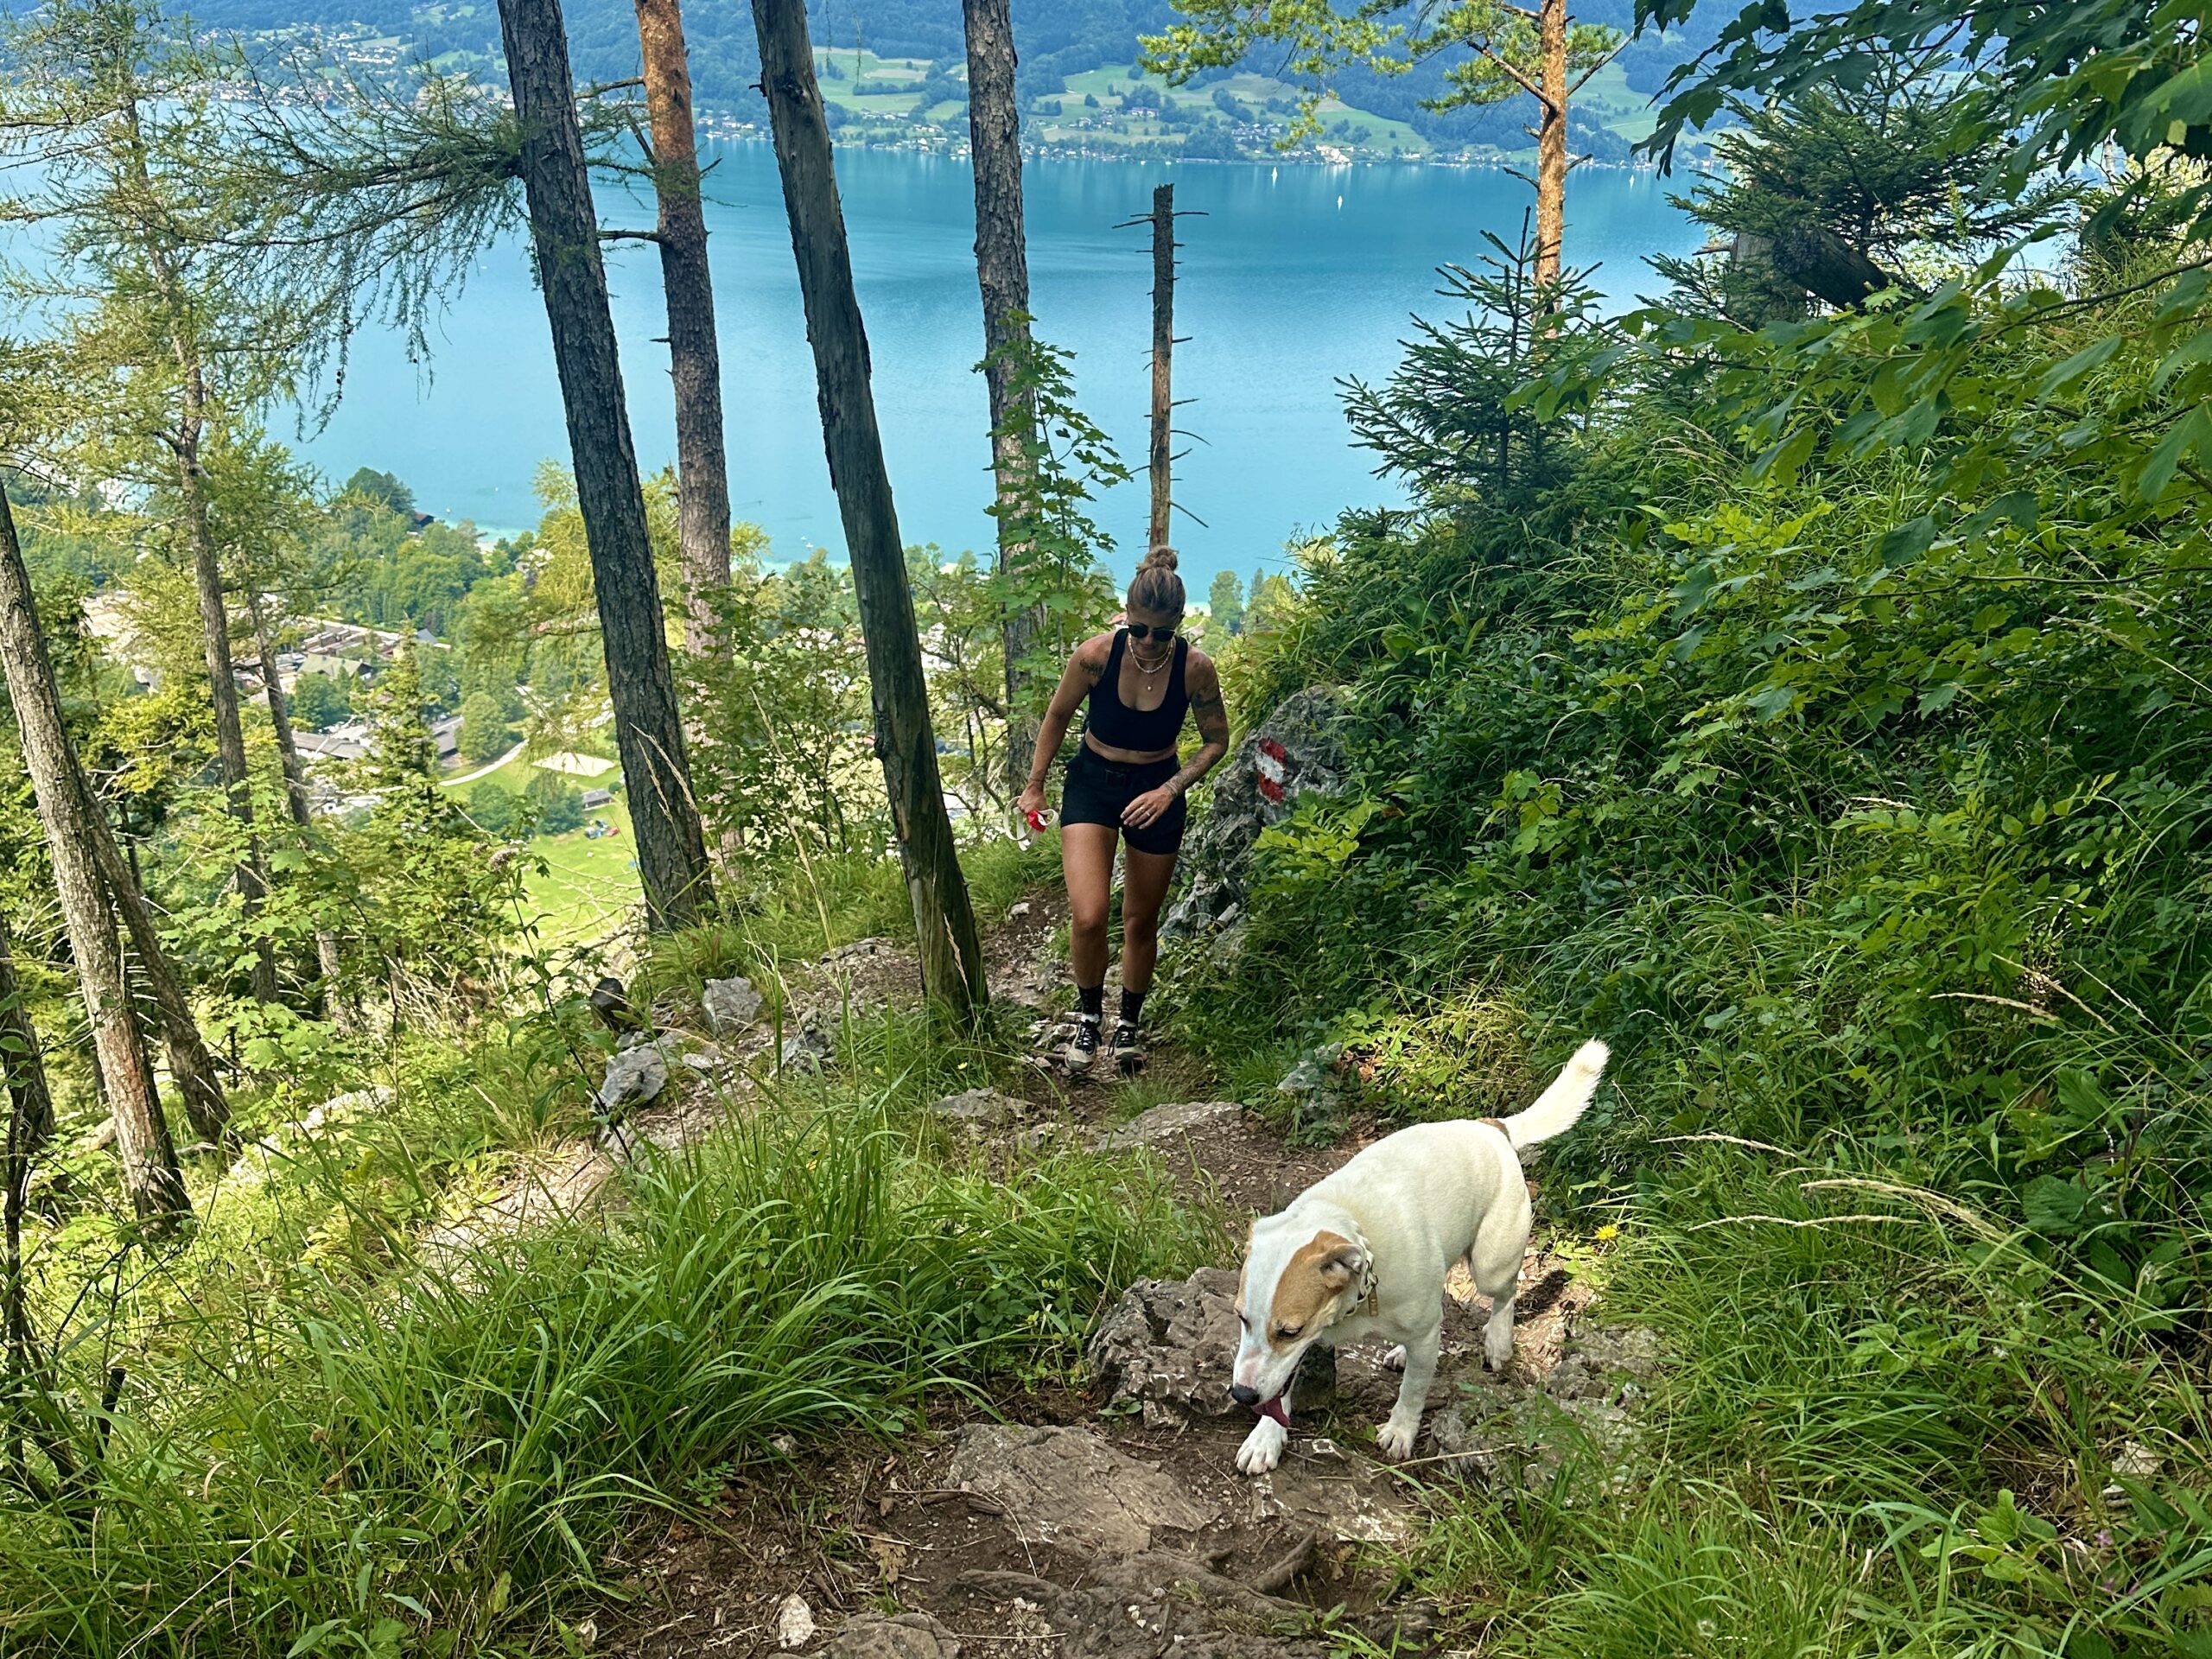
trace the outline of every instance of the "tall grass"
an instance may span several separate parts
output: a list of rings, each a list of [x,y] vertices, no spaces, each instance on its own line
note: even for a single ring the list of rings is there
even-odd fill
[[[1040,1163],[1005,1181],[948,1169],[916,1155],[876,1102],[850,1096],[803,1119],[772,1116],[723,1129],[680,1158],[647,1161],[624,1179],[620,1205],[588,1217],[471,1245],[459,1256],[405,1261],[372,1286],[296,1267],[243,1327],[226,1306],[196,1328],[175,1325],[158,1370],[135,1376],[95,1480],[78,1504],[0,1510],[0,1651],[83,1656],[449,1653],[526,1645],[559,1609],[597,1585],[606,1544],[645,1505],[672,1503],[702,1469],[776,1458],[775,1437],[898,1433],[916,1424],[926,1401],[982,1393],[1065,1369],[1096,1308],[1135,1275],[1187,1270],[1213,1239],[1142,1172],[1073,1157]]]

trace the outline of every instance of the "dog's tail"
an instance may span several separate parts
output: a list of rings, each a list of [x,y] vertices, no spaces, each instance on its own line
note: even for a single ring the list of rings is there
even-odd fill
[[[1516,1152],[1565,1134],[1579,1120],[1594,1095],[1609,1058],[1609,1050],[1604,1042],[1592,1039],[1580,1047],[1560,1074],[1528,1109],[1503,1120],[1502,1126]]]

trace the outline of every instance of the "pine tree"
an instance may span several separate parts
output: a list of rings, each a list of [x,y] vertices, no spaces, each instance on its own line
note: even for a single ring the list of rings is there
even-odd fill
[[[60,698],[4,488],[0,488],[0,658],[46,836],[49,857],[90,1020],[106,1103],[112,1115],[124,1192],[141,1222],[159,1230],[189,1212],[190,1205],[128,990],[108,886],[98,847],[103,832],[63,721]]]
[[[868,346],[855,288],[827,128],[809,43],[803,0],[753,0],[774,144],[813,352],[830,474],[839,503],[862,620],[877,744],[916,924],[924,989],[964,1018],[981,1015],[988,999],[981,944],[942,791],[918,632],[870,386]]]
[[[519,162],[574,460],[576,492],[589,549],[617,740],[625,773],[649,923],[657,931],[689,926],[712,901],[711,879],[676,696],[639,476],[626,410],[618,353],[564,29],[556,0],[499,0],[502,37],[516,110],[524,131]]]

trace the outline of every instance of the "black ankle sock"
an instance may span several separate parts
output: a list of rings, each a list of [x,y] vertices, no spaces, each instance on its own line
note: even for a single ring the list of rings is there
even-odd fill
[[[1077,987],[1080,1012],[1096,1022],[1103,1018],[1104,988],[1103,983],[1094,987]]]
[[[1135,991],[1124,988],[1121,993],[1119,1021],[1134,1028],[1139,1025],[1141,1007],[1147,994],[1141,991]]]

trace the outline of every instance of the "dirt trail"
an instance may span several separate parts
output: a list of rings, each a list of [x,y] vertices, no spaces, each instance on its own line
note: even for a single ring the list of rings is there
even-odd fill
[[[1332,1649],[1318,1623],[1329,1610],[1387,1648],[1421,1653],[1441,1640],[1437,1610],[1394,1600],[1389,1553],[1417,1539],[1432,1494],[1474,1465],[1496,1470],[1476,1441],[1552,1396],[1618,1418],[1618,1377],[1578,1352],[1573,1325],[1589,1294],[1560,1261],[1536,1253],[1524,1268],[1515,1359],[1502,1379],[1484,1376],[1478,1355],[1485,1306],[1462,1276],[1448,1287],[1445,1357],[1414,1463],[1395,1470],[1374,1456],[1373,1434],[1397,1388],[1376,1351],[1341,1356],[1332,1405],[1300,1411],[1284,1465],[1260,1480],[1237,1474],[1233,1457],[1251,1419],[1226,1402],[1218,1351],[1233,1336],[1233,1273],[1210,1268],[1185,1286],[1141,1286],[1107,1321],[1147,1352],[1096,1366],[1118,1376],[1117,1402],[1062,1394],[1007,1395],[994,1413],[948,1402],[920,1435],[804,1450],[789,1465],[735,1475],[699,1515],[654,1523],[603,1563],[625,1593],[597,1613],[585,1633],[596,1649],[632,1659],[793,1652],[843,1659],[1098,1656],[1104,1659],[1320,1659]],[[947,1116],[955,1133],[976,1136],[990,1154],[1047,1135],[1146,1143],[1189,1198],[1221,1205],[1235,1224],[1278,1207],[1383,1130],[1368,1122],[1335,1147],[1293,1147],[1261,1118],[1227,1102],[1186,1113],[1181,1103],[1220,1103],[1216,1081],[1193,1056],[1157,1048],[1136,1088],[1111,1077],[1070,1084],[1039,1051],[1015,1094],[983,1093]],[[632,1126],[658,1146],[678,1147],[741,1104],[774,1059],[765,1032],[718,1043],[709,1062]],[[882,941],[835,951],[795,979],[785,1035],[851,1006],[899,1004],[916,995],[909,953]],[[1060,915],[1053,897],[1019,905],[988,934],[994,996],[1046,1015],[1062,976],[1051,948]],[[575,1148],[462,1224],[461,1234],[525,1224],[535,1203],[586,1204],[615,1166],[605,1150]]]

